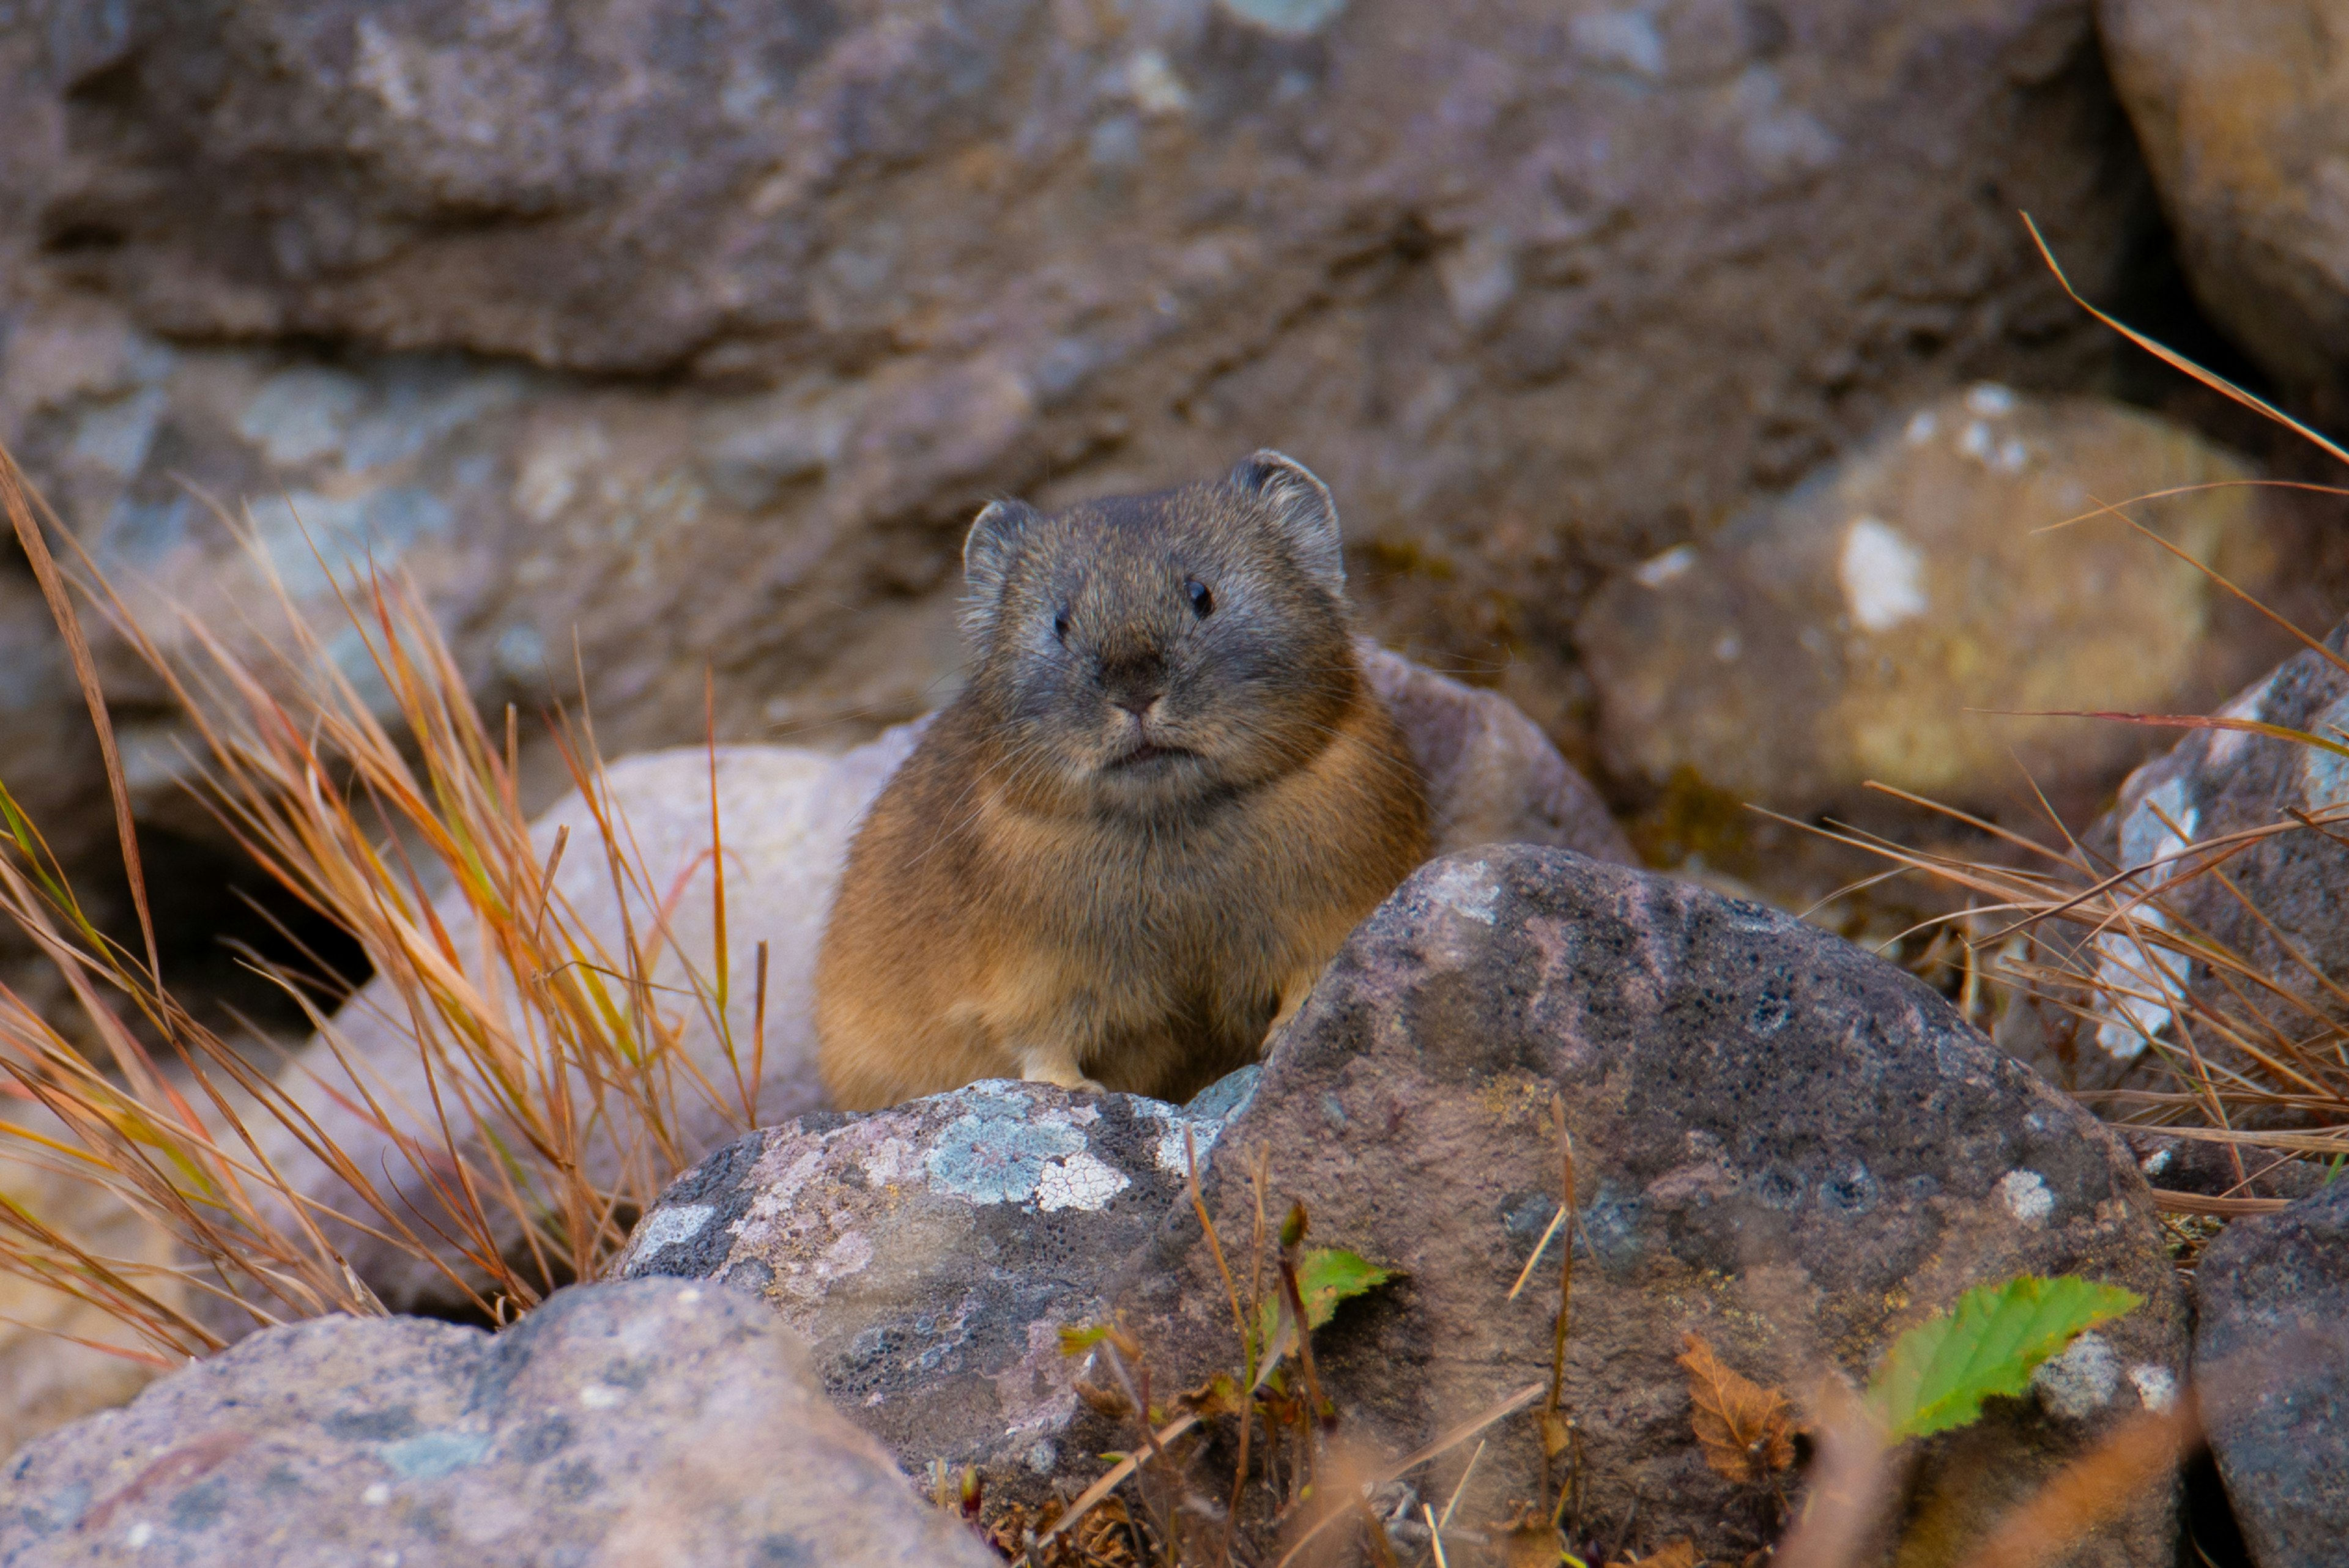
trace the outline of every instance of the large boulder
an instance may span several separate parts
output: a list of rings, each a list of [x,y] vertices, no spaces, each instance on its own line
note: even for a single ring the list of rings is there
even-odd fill
[[[2077,1091],[2175,1090],[2175,1072],[2198,1052],[2224,1085],[2249,1092],[2230,1119],[2254,1125],[2292,1119],[2296,1098],[2344,1081],[2338,1065],[2298,1046],[2348,1022],[2349,937],[2336,915],[2349,892],[2349,852],[2337,826],[2349,804],[2349,765],[2322,745],[2236,729],[2199,729],[2128,776],[2116,807],[2081,836],[2090,875],[2127,872],[2108,898],[2077,911],[2078,920],[2034,926],[2031,963],[2047,977],[2010,1006],[1997,1027],[2000,1043],[2054,1082]],[[2279,727],[2335,744],[2349,724],[2349,673],[2333,662],[2349,649],[2349,623],[2325,638],[2326,653],[2303,649],[2221,707],[2225,718]],[[2181,1024],[2180,1013],[2206,1012],[2230,1021],[2222,1029]],[[2107,910],[2127,906],[2127,921],[2106,921]],[[2065,987],[2062,974],[2097,983]]]
[[[2329,44],[2339,16],[2324,0],[2240,0],[2220,8],[2187,0],[2099,0],[2099,20],[2114,81],[2133,121],[2178,239],[2180,258],[2203,308],[2271,373],[2302,385],[2339,383],[2349,358],[2349,215],[2338,197],[2339,170],[2349,153],[2349,61]]]
[[[1761,1544],[1762,1501],[1709,1470],[1691,1425],[1682,1335],[1702,1333],[1736,1371],[1807,1398],[1822,1375],[1865,1378],[1892,1337],[1976,1285],[2026,1273],[2079,1273],[2141,1292],[2146,1303],[2074,1348],[2027,1399],[1995,1402],[1981,1424],[1920,1444],[1907,1561],[1952,1563],[1996,1516],[2131,1412],[2172,1398],[2187,1367],[2185,1303],[2133,1161],[2088,1114],[2008,1060],[1906,974],[1796,920],[1668,880],[1552,850],[1497,846],[1423,867],[1353,936],[1245,1093],[1185,1111],[1133,1099],[992,1084],[866,1116],[807,1118],[714,1156],[650,1212],[626,1266],[749,1284],[816,1343],[818,1367],[844,1410],[905,1460],[976,1462],[997,1499],[1071,1494],[1101,1472],[1094,1452],[1135,1441],[1114,1368],[1059,1355],[1058,1329],[1096,1317],[1123,1325],[1157,1405],[1241,1367],[1226,1285],[1180,1176],[1185,1119],[1201,1152],[1202,1195],[1242,1292],[1271,1266],[1249,1249],[1262,1161],[1272,1217],[1301,1200],[1315,1243],[1350,1248],[1400,1276],[1344,1308],[1314,1343],[1350,1464],[1405,1453],[1547,1374],[1557,1252],[1523,1295],[1508,1294],[1557,1208],[1561,1154],[1550,1111],[1558,1096],[1574,1141],[1578,1236],[1564,1394],[1581,1453],[1570,1545],[1579,1554],[1684,1537],[1732,1562]],[[1456,1513],[1475,1532],[1539,1492],[1541,1467],[1530,1413],[1492,1428]],[[2170,1500],[2151,1494],[2064,1561],[2109,1568],[2166,1566],[2175,1547]],[[1190,1453],[1195,1485],[1223,1498],[1235,1456],[1226,1431]],[[1464,1445],[1408,1482],[1441,1508],[1477,1446]]]
[[[854,0],[782,6],[625,0],[585,12],[495,0],[261,0],[233,6],[47,5],[0,40],[0,306],[8,315],[0,426],[104,561],[209,610],[249,602],[252,567],[181,481],[254,513],[264,544],[310,609],[336,613],[296,516],[336,570],[369,550],[416,573],[484,698],[531,696],[581,666],[616,749],[698,739],[704,669],[715,668],[721,735],[748,740],[904,606],[947,583],[961,527],[988,494],[1028,490],[1041,502],[1194,478],[1270,441],[1331,480],[1382,623],[1539,694],[1568,686],[1568,624],[1599,563],[1636,558],[1800,474],[1924,389],[1979,376],[2074,386],[2108,349],[2041,268],[2013,213],[2031,210],[2091,294],[2106,291],[2150,199],[2080,0],[1687,2],[1564,14],[1547,2],[1180,0],[1115,14],[1036,0]],[[152,695],[127,667],[111,673],[127,701]]]
[[[2184,428],[2148,415],[2088,400],[2040,398],[1986,384],[1918,408],[1786,497],[1751,511],[1706,542],[1661,553],[1600,592],[1576,632],[1599,695],[1605,755],[1621,775],[1661,787],[1687,771],[1713,789],[1801,817],[1852,801],[1869,779],[1973,808],[1993,807],[2037,785],[2064,805],[2098,800],[2146,747],[2142,730],[1998,714],[2089,708],[2167,711],[2207,707],[2273,657],[2272,639],[2247,638],[2223,617],[2230,603],[2199,572],[2106,517],[2045,532],[2106,501],[2249,479],[2247,466]],[[2251,489],[2202,489],[2137,509],[2165,539],[2257,593],[2278,566]]]
[[[2236,1221],[2205,1250],[2198,1264],[2197,1363],[2232,1384],[2232,1396],[2216,1404],[2209,1428],[2210,1445],[2252,1560],[2261,1568],[2317,1568],[2340,1562],[2349,1522],[2349,1182],[2336,1182],[2280,1213]]]
[[[1558,1204],[1561,1152],[1549,1109],[1558,1096],[1573,1141],[1579,1232],[1564,1399],[1579,1429],[1581,1507],[1569,1542],[1586,1557],[1636,1533],[1652,1545],[1691,1536],[1702,1554],[1736,1560],[1759,1543],[1743,1532],[1753,1502],[1706,1466],[1690,1426],[1682,1334],[1698,1331],[1743,1375],[1801,1392],[1826,1371],[1865,1379],[1892,1337],[1978,1284],[2024,1274],[2080,1274],[2127,1286],[2146,1299],[2032,1399],[1994,1403],[1979,1424],[1923,1441],[1907,1510],[1917,1561],[1954,1562],[1996,1517],[2131,1411],[2172,1398],[2187,1367],[2186,1306],[2144,1183],[2126,1150],[2086,1112],[1995,1051],[1934,993],[1901,971],[1793,918],[1671,881],[1547,851],[1499,848],[1431,862],[1353,935],[1267,1064],[1251,1101],[1225,1129],[1204,1195],[1226,1249],[1247,1244],[1255,1202],[1244,1172],[1267,1160],[1276,1204],[1305,1203],[1314,1241],[1349,1248],[1405,1276],[1343,1313],[1317,1343],[1316,1362],[1349,1440],[1399,1456],[1549,1372],[1555,1274],[1511,1302],[1507,1295]],[[1120,1303],[1162,1386],[1188,1387],[1238,1363],[1224,1284],[1196,1221],[1178,1208],[1134,1266]],[[1469,1521],[1506,1518],[1510,1500],[1541,1495],[1537,1430],[1530,1414],[1493,1428],[1458,1511]],[[2147,1568],[2173,1559],[2172,1501],[2155,1491],[2060,1560]],[[1413,1481],[1441,1507],[1471,1457],[1464,1448]]]
[[[816,951],[851,835],[871,800],[918,739],[920,725],[901,726],[836,758],[786,747],[718,747],[694,748],[615,762],[605,775],[605,809],[626,823],[630,855],[642,868],[623,905],[601,851],[596,820],[581,796],[565,797],[532,825],[542,855],[567,830],[571,845],[556,870],[555,892],[611,954],[624,952],[627,932],[665,931],[649,978],[653,996],[690,998],[692,973],[714,975],[717,933],[710,874],[711,789],[725,841],[730,1032],[740,1043],[757,1034],[755,973],[762,943],[769,961],[759,1119],[776,1122],[828,1106],[816,1068],[812,993]],[[1429,782],[1439,850],[1510,840],[1564,847],[1627,861],[1632,855],[1597,797],[1532,725],[1506,703],[1373,649],[1365,651],[1375,686],[1391,698]],[[344,1006],[335,1021],[347,1054],[376,1104],[408,1117],[408,1131],[436,1146],[435,1094],[405,1008],[388,981],[377,980]],[[326,1132],[410,1213],[438,1213],[437,1173],[419,1171],[360,1109],[345,1071],[316,1044],[285,1080]],[[438,1269],[377,1234],[331,1226],[355,1268],[387,1301],[402,1309],[443,1298],[449,1287]],[[362,1214],[349,1191],[292,1135],[273,1128],[273,1154],[312,1196],[346,1214]],[[688,1092],[679,1097],[678,1142],[697,1157],[740,1130],[727,1108]],[[732,1082],[718,1034],[698,1006],[679,999],[684,1047],[696,1069],[716,1083]],[[485,962],[470,907],[453,892],[437,906],[455,950],[476,973]]]
[[[861,1568],[981,1568],[998,1561],[961,1525],[921,1499],[877,1446],[827,1405],[793,1336],[755,1301],[724,1289],[661,1281],[567,1289],[501,1335],[426,1320],[321,1318],[271,1330],[154,1385],[125,1410],[102,1413],[29,1447],[0,1476],[0,1559],[14,1568],[162,1561],[199,1568],[309,1562],[628,1564],[835,1563]]]
[[[988,1497],[1041,1504],[1051,1481],[1119,1438],[1083,1404],[1076,1387],[1081,1366],[1061,1353],[1058,1334],[1103,1320],[1117,1273],[1184,1197],[1193,1165],[1204,1176],[1223,1125],[1257,1068],[1210,1090],[1191,1112],[1136,1096],[1078,1094],[1037,1083],[989,1082],[864,1116],[817,1112],[740,1139],[680,1178],[639,1223],[615,1273],[718,1280],[760,1294],[810,1346],[815,1369],[833,1400],[916,1473],[933,1461],[980,1469]]]

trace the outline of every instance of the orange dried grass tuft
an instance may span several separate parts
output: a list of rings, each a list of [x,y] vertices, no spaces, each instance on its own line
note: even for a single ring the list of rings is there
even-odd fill
[[[761,1044],[739,1051],[728,1018],[724,951],[709,975],[676,942],[669,923],[685,882],[657,887],[611,794],[588,719],[556,714],[554,739],[593,820],[594,844],[536,843],[518,797],[515,715],[492,737],[434,619],[405,582],[374,571],[334,576],[343,618],[360,639],[382,691],[372,707],[256,550],[280,629],[238,642],[183,614],[181,647],[167,653],[84,555],[82,589],[176,699],[196,738],[202,799],[264,874],[358,940],[378,979],[355,1004],[419,1055],[429,1105],[399,1103],[299,974],[269,971],[311,1019],[318,1047],[272,1074],[178,1004],[157,970],[124,780],[110,742],[104,751],[146,946],[135,954],[94,926],[35,826],[0,788],[0,913],[58,967],[107,1055],[88,1061],[32,1005],[0,986],[0,1070],[62,1130],[0,1122],[0,1156],[99,1189],[171,1238],[176,1264],[98,1255],[26,1209],[0,1198],[0,1268],[81,1300],[131,1326],[159,1361],[217,1348],[244,1326],[385,1308],[348,1264],[336,1236],[363,1235],[420,1262],[481,1313],[501,1321],[566,1281],[595,1279],[624,1241],[629,1219],[701,1151],[688,1128],[755,1126]],[[566,852],[597,855],[618,911],[619,938],[611,941],[556,886]],[[47,534],[73,543],[0,450],[0,502],[36,562],[50,562]],[[111,733],[87,641],[53,562],[41,576],[102,737]],[[320,1123],[318,1094],[392,1151],[378,1170],[364,1170]],[[285,1165],[296,1152],[337,1178],[349,1201],[331,1206]],[[714,1037],[724,1067],[713,1076],[682,1045],[696,1025]],[[709,859],[723,863],[712,750]],[[724,934],[723,872],[713,878],[715,930]]]

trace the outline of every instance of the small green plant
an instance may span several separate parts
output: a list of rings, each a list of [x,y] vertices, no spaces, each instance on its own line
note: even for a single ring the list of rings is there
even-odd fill
[[[1392,1271],[1371,1264],[1354,1253],[1340,1248],[1311,1248],[1300,1253],[1296,1267],[1299,1294],[1304,1309],[1305,1327],[1310,1331],[1326,1326],[1342,1302],[1366,1294],[1394,1277]],[[1257,1345],[1261,1346],[1274,1343],[1282,1303],[1268,1298],[1259,1312]]]
[[[1950,1311],[1903,1334],[1895,1343],[1867,1389],[1865,1401],[1893,1439],[1920,1437],[1964,1426],[1978,1418],[1988,1397],[2020,1395],[2035,1369],[2090,1327],[2134,1310],[2144,1299],[2127,1289],[2068,1275],[2051,1278],[2024,1275],[1967,1291]]]

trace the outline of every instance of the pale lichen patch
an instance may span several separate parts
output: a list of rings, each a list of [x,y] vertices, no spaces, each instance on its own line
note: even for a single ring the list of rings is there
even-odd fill
[[[1496,905],[1502,891],[1489,866],[1481,861],[1446,863],[1432,881],[1426,892],[1432,903],[1487,926],[1496,922]]]
[[[2140,1364],[2130,1368],[2128,1377],[2145,1408],[2157,1413],[2168,1412],[2175,1405],[2178,1395],[2178,1381],[2174,1374],[2163,1367],[2149,1364]]]
[[[2118,1359],[2110,1343],[2098,1334],[2090,1332],[2080,1335],[2066,1350],[2036,1368],[2030,1382],[2050,1411],[2067,1419],[2083,1420],[2111,1403],[2121,1379]]]
[[[2001,1202],[2015,1219],[2026,1224],[2043,1224],[2052,1214],[2054,1199],[2041,1173],[2025,1169],[2017,1169],[2001,1178],[1996,1189]]]
[[[1853,620],[1867,632],[1883,632],[1926,613],[1928,602],[1923,587],[1924,557],[1896,530],[1877,517],[1862,516],[1849,525],[1838,560],[1838,579]]]
[[[1071,1208],[1097,1212],[1131,1183],[1124,1174],[1090,1153],[1081,1150],[1061,1161],[1048,1163],[1038,1176],[1037,1206],[1046,1213]]]

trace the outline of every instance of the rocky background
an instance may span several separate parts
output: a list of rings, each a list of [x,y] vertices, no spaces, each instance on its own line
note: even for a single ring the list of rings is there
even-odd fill
[[[366,557],[420,581],[490,704],[587,688],[612,752],[699,738],[704,671],[715,675],[719,738],[849,742],[934,705],[953,682],[956,547],[977,504],[1008,491],[1046,501],[1195,478],[1263,443],[1301,455],[1339,495],[1371,631],[1519,703],[1674,861],[1714,796],[1808,816],[1874,777],[1993,809],[2021,798],[2013,755],[2065,806],[2091,810],[2143,747],[2133,734],[1967,716],[1963,708],[2209,706],[2280,653],[2194,578],[2111,524],[2033,535],[2097,501],[2259,469],[2258,428],[2223,418],[2064,301],[2017,218],[2028,211],[2082,290],[2240,371],[2313,391],[2329,304],[2320,215],[2325,83],[2227,64],[2305,57],[2282,44],[2203,40],[2193,6],[1993,0],[1955,7],[1849,0],[1673,0],[1613,8],[1492,0],[1435,11],[1393,0],[1057,0],[340,4],[52,4],[0,10],[0,433],[155,634],[171,640],[167,599],[233,624],[259,570],[215,511],[242,520],[292,592],[328,613],[334,573]],[[68,847],[105,837],[94,759],[22,565],[0,578],[9,785]],[[2218,490],[2145,513],[2251,587],[2305,592],[2337,574],[2330,535],[2276,500]],[[175,721],[149,678],[118,653],[107,665],[142,801],[202,864],[204,828],[179,805]],[[2287,39],[2300,6],[2255,7]]]
[[[2341,414],[2349,333],[2341,21],[2314,0],[0,0],[0,435],[150,635],[172,645],[181,607],[239,636],[268,573],[331,630],[336,584],[370,559],[418,582],[486,706],[587,692],[607,756],[701,740],[708,676],[719,741],[849,748],[952,691],[960,531],[990,495],[1052,501],[1201,477],[1266,444],[1312,464],[1337,494],[1367,633],[1510,703],[1589,778],[1650,864],[1803,910],[1852,865],[1743,807],[1923,830],[1861,789],[1876,779],[2017,823],[2047,801],[2085,823],[2155,748],[2147,733],[1996,710],[2212,708],[2291,650],[2278,631],[2111,518],[2042,531],[2107,503],[2181,489],[2131,515],[2311,628],[2349,603],[2349,548],[2323,498],[2228,486],[2258,476],[2338,480],[2296,442],[2130,349],[2066,301],[2017,216],[2028,211],[2080,293],[2321,424]],[[184,795],[183,724],[151,676],[101,628],[98,650],[142,821],[170,969],[191,993],[285,1026],[218,943],[266,933],[233,890],[265,895]],[[95,745],[46,610],[14,550],[0,561],[0,775],[107,908],[109,827]],[[2155,1257],[2133,1175],[2093,1162],[2058,1176],[2051,1256]],[[1627,1192],[1764,1180],[1780,1156],[1673,1122],[1679,1171],[1625,1171]],[[1894,1160],[1951,1190],[1899,1200],[1975,1231],[1992,1201],[1951,1147]],[[127,1393],[69,1357],[44,1361],[25,1431]],[[1874,894],[1824,914],[1851,934],[1887,934],[1916,913]],[[2001,1126],[2051,1113],[1985,1067],[1968,1079]],[[1503,879],[1528,908],[1598,897],[1521,868]],[[2178,1366],[2184,1320],[2166,1305],[2138,1365]],[[1618,891],[1672,933],[1723,917]],[[1264,1109],[1321,1104],[1304,1061]],[[1788,1128],[1787,1148],[1844,1147],[1866,1130]],[[1103,1275],[1088,1298],[1183,1317]],[[2080,1429],[2059,1411],[2024,1446],[2059,1453]],[[1414,1346],[1413,1305],[1363,1343]],[[2326,910],[2336,882],[2322,867],[2290,887]],[[1868,1285],[1886,1300],[1915,1284],[1888,1261]],[[40,993],[40,968],[0,954],[10,984]],[[365,648],[347,635],[329,651],[364,681]],[[1855,1346],[1889,1323],[1845,1307]],[[1430,1415],[1381,1414],[1400,1441]]]

